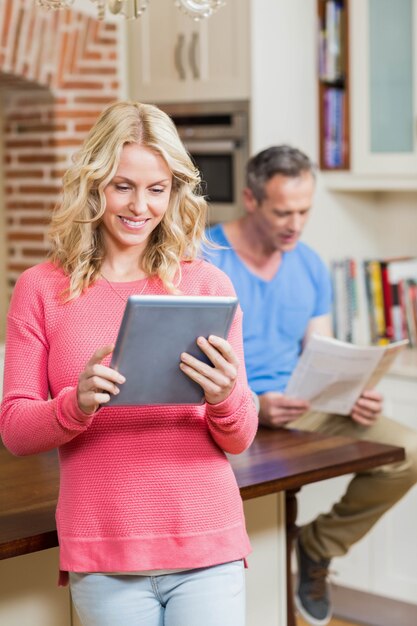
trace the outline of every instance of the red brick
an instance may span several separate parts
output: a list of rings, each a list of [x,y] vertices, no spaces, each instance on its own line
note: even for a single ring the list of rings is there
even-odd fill
[[[117,67],[102,67],[92,66],[90,67],[79,67],[77,72],[81,75],[92,75],[96,76],[101,75],[112,75],[117,74]]]
[[[15,232],[9,232],[8,235],[8,240],[11,241],[43,241],[44,239],[44,235],[40,233]]]
[[[19,178],[27,180],[28,179],[36,178],[38,179],[44,177],[44,172],[40,170],[32,170],[25,169],[18,171],[7,171],[5,175],[9,178],[19,179]]]
[[[50,195],[59,193],[60,189],[56,187],[48,185],[41,185],[37,186],[28,184],[29,185],[22,185],[18,188],[20,193],[36,194],[46,194]]]

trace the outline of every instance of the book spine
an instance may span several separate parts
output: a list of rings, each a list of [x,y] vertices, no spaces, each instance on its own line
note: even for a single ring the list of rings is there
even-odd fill
[[[408,334],[407,333],[403,311],[401,306],[399,288],[399,284],[394,283],[392,286],[392,303],[391,314],[392,324],[393,328],[394,340],[397,341],[407,338]]]
[[[370,343],[373,344],[377,343],[378,338],[375,318],[374,309],[374,300],[373,295],[371,275],[370,268],[370,261],[366,260],[363,263],[366,297],[368,316],[370,339]]]
[[[334,0],[328,0],[326,4],[326,13],[325,17],[326,23],[327,43],[326,50],[326,79],[329,81],[333,81],[337,78],[336,65],[338,42],[337,43],[336,20],[336,16],[337,8]]]
[[[385,322],[385,336],[391,341],[394,337],[394,332],[392,316],[392,287],[389,280],[389,276],[388,271],[387,262],[381,260],[380,265],[381,278],[383,295],[383,303]]]
[[[375,322],[376,338],[376,343],[380,345],[387,343],[389,341],[386,335],[386,325],[384,309],[384,303],[382,279],[380,262],[377,260],[369,260],[367,263],[367,267],[369,275],[371,294],[372,292],[372,299],[373,309],[372,313]]]
[[[397,282],[399,304],[401,311],[402,328],[403,338],[409,338],[411,346],[411,337],[409,331],[407,319],[407,304],[406,291],[407,289],[406,282],[403,278]]]
[[[414,281],[406,278],[403,282],[403,292],[402,290],[404,305],[405,315],[408,334],[409,339],[411,347],[417,347],[417,326],[416,321],[413,310],[413,290]],[[416,295],[414,292],[414,298]]]

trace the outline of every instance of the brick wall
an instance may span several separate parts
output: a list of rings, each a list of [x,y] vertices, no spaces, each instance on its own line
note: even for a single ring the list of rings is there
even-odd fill
[[[44,259],[47,248],[45,233],[51,210],[59,198],[61,178],[70,161],[71,156],[100,112],[106,105],[119,97],[118,52],[119,26],[115,23],[100,22],[84,14],[73,11],[47,11],[36,6],[34,0],[3,0],[0,4],[0,93],[3,113],[4,165],[4,209],[6,221],[6,278],[10,291],[22,270]]]

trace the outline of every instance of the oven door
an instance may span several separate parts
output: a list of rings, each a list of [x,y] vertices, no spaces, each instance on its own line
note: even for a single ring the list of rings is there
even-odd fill
[[[201,175],[202,181],[202,190],[207,199],[209,206],[209,223],[228,221],[241,215],[241,196],[243,185],[245,161],[242,148],[237,140],[220,140],[186,140],[184,143]]]

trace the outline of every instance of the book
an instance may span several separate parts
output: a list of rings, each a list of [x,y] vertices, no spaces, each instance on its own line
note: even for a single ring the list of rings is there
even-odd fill
[[[390,280],[388,267],[389,263],[381,259],[380,264],[381,280],[382,284],[383,302],[383,306],[385,322],[385,335],[387,339],[391,340],[394,338],[393,315],[392,309],[393,303],[392,285]]]
[[[333,290],[333,309],[332,313],[333,327],[333,333],[336,339],[349,342],[354,342],[356,334],[356,325],[358,314],[357,281],[356,263],[352,258],[348,258],[331,261],[331,274]]]
[[[393,336],[391,305],[392,307],[391,284],[388,273],[387,262],[376,259],[369,259],[364,262],[366,293],[368,306],[369,322],[372,343],[381,344],[389,343]]]
[[[392,307],[391,311],[393,331],[393,337],[394,341],[398,341],[407,338],[407,329],[406,322],[403,310],[401,304],[400,287],[400,283],[395,283],[391,285],[392,291]]]
[[[311,409],[322,412],[349,415],[358,398],[365,390],[374,388],[379,381],[389,369],[400,351],[409,343],[407,339],[401,341],[375,346],[359,346],[332,338],[313,334],[309,340],[288,383],[285,394],[292,397],[309,401]]]

